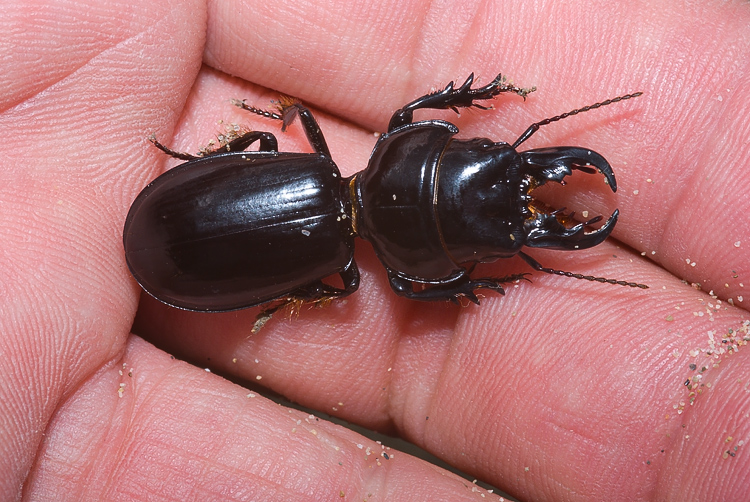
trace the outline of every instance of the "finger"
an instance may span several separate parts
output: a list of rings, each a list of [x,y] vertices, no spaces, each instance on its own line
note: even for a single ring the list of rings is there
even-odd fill
[[[282,407],[262,397],[164,354],[136,337],[131,337],[122,359],[109,364],[79,388],[57,414],[46,435],[24,494],[30,499],[53,498],[92,500],[145,500],[154,494],[164,498],[179,494],[179,499],[224,500],[427,500],[476,500],[480,491],[474,485],[400,452],[394,451],[345,429],[301,412]]]
[[[125,211],[136,191],[153,173],[153,167],[146,167],[145,138],[161,112],[187,92],[184,75],[190,72],[189,53],[193,51],[192,69],[197,72],[201,53],[194,26],[163,17],[165,10],[151,2],[131,3],[124,12],[121,6],[91,2],[58,2],[48,5],[17,3],[4,7],[0,16],[6,32],[2,74],[13,81],[5,82],[0,129],[7,138],[15,138],[0,160],[0,202],[0,228],[3,236],[1,341],[0,386],[0,419],[6,426],[2,441],[12,453],[0,459],[3,493],[14,493],[22,486],[54,409],[95,370],[121,350],[136,308],[136,288],[128,276],[122,255],[121,230]],[[142,93],[157,81],[171,91],[149,99]]]

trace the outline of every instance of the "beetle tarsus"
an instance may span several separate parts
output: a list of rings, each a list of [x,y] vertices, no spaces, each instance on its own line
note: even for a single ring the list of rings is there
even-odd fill
[[[506,78],[499,73],[492,82],[478,89],[469,89],[465,92],[473,97],[473,100],[482,99],[490,99],[501,93],[506,92],[514,93],[520,96],[525,100],[529,93],[536,92],[536,87],[527,88],[523,88],[507,83]],[[463,90],[464,86],[470,85],[473,80],[473,72],[469,78],[459,90]],[[484,106],[472,102],[469,106],[486,109]]]
[[[243,100],[236,99],[232,99],[231,102],[233,105],[248,111],[264,117],[273,119],[278,120],[282,120],[282,116],[280,114],[262,109],[249,105]]]
[[[163,152],[175,158],[189,161],[227,152],[244,151],[257,141],[261,142],[259,151],[270,152],[278,152],[278,143],[275,137],[272,133],[260,131],[250,131],[239,136],[213,150],[207,148],[198,155],[195,155],[183,152],[178,152],[167,147],[161,143],[153,135],[148,139],[156,147]]]
[[[170,156],[178,159],[187,161],[194,160],[200,158],[200,156],[193,155],[188,153],[175,151],[167,147],[161,143],[156,139],[155,135],[151,135],[148,139],[154,146],[163,152]]]
[[[286,307],[289,303],[289,299],[281,302],[265,308],[261,310],[258,314],[251,330],[251,334],[257,334],[273,316],[273,314],[282,308]]]
[[[278,310],[286,309],[290,318],[298,316],[303,305],[307,304],[321,306],[328,305],[333,298],[331,297],[325,297],[310,301],[294,297],[287,297],[280,300],[261,310],[258,314],[251,330],[252,335],[258,333],[274,315]]]

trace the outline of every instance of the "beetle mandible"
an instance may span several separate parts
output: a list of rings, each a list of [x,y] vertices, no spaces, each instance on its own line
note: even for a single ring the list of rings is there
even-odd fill
[[[572,273],[545,267],[521,250],[524,246],[563,250],[585,249],[598,245],[611,234],[618,218],[617,209],[600,228],[587,232],[585,228],[601,220],[601,216],[570,226],[563,210],[548,211],[529,194],[533,189],[550,181],[561,183],[574,170],[602,173],[613,192],[617,190],[614,172],[603,156],[586,148],[567,146],[517,151],[540,127],[573,115],[638,96],[640,92],[617,97],[532,124],[513,144],[483,138],[457,139],[458,127],[444,120],[412,121],[415,109],[490,108],[482,103],[504,92],[523,96],[535,90],[511,86],[500,74],[486,86],[473,88],[474,73],[459,87],[449,84],[443,89],[420,97],[393,113],[386,133],[379,136],[366,169],[348,178],[342,178],[311,110],[289,98],[279,102],[278,113],[259,109],[236,100],[234,104],[259,115],[282,121],[282,132],[298,117],[315,153],[279,153],[275,135],[255,130],[238,136],[216,150],[195,155],[173,151],[152,138],[152,142],[166,154],[187,161],[156,178],[137,196],[126,218],[123,240],[128,267],[143,289],[162,302],[182,309],[211,312],[229,311],[272,302],[258,315],[255,332],[281,307],[299,302],[323,302],[349,295],[358,289],[360,275],[354,259],[354,238],[358,236],[370,242],[388,274],[390,285],[399,296],[427,301],[467,299],[479,304],[475,291],[482,288],[504,293],[502,284],[525,278],[526,272],[503,277],[470,277],[475,264],[518,255],[537,271],[633,287],[648,287],[641,284]],[[344,287],[332,286],[322,280],[338,273]],[[260,151],[245,151],[257,141]]]

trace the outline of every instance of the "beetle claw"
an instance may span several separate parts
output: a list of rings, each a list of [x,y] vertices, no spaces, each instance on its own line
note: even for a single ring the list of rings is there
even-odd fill
[[[613,192],[617,190],[616,178],[610,165],[603,156],[594,151],[578,147],[555,147],[529,150],[521,153],[523,160],[528,167],[528,173],[537,187],[549,181],[564,183],[564,178],[572,174],[573,169],[592,174],[597,171],[603,174]],[[605,240],[613,230],[619,213],[616,209],[604,225],[597,230],[586,233],[586,227],[600,221],[602,217],[598,216],[569,228],[560,221],[572,219],[573,213],[563,218],[559,217],[563,210],[557,210],[549,213],[537,212],[534,218],[527,221],[525,225],[527,236],[526,245],[530,247],[541,247],[550,249],[569,250],[583,249],[595,246]]]
[[[525,224],[528,237],[525,244],[530,247],[536,247],[560,250],[575,250],[593,247],[604,241],[613,231],[619,215],[619,210],[615,210],[603,226],[592,232],[585,232],[586,225],[602,220],[600,216],[568,228],[561,224],[555,216],[543,213],[539,213]]]
[[[617,190],[617,185],[614,173],[610,165],[605,158],[596,152],[588,149],[577,147],[554,147],[552,148],[543,148],[530,150],[520,153],[523,160],[529,168],[529,175],[535,180],[538,185],[542,185],[549,181],[562,183],[565,177],[571,175],[574,169],[588,173],[598,171],[602,173],[613,192]]]

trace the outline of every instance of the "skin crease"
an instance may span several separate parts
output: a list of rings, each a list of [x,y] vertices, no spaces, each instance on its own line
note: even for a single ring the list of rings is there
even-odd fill
[[[345,429],[281,407],[202,368],[253,381],[302,404],[368,426],[401,435],[468,472],[524,500],[574,501],[627,500],[742,500],[750,483],[750,392],[747,381],[750,348],[742,344],[736,353],[708,355],[712,342],[741,327],[750,303],[750,141],[750,4],[741,1],[629,3],[593,2],[372,2],[274,2],[151,2],[12,2],[1,17],[0,127],[7,144],[0,162],[0,292],[0,500],[480,500],[464,481],[399,452],[386,461],[377,445]],[[497,97],[494,111],[419,113],[454,120],[464,137],[483,136],[511,142],[532,122],[628,92],[643,91],[645,96],[543,127],[522,149],[568,144],[590,147],[608,158],[618,178],[619,192],[612,194],[597,176],[575,176],[568,187],[543,193],[550,204],[607,216],[617,206],[622,214],[612,239],[594,249],[569,253],[530,251],[544,266],[650,284],[647,292],[534,273],[531,282],[508,286],[506,297],[486,293],[481,307],[418,303],[395,297],[369,244],[357,243],[363,286],[345,302],[302,312],[296,320],[274,319],[258,335],[248,336],[257,309],[210,315],[177,311],[141,294],[125,265],[120,234],[128,207],[142,187],[173,163],[145,140],[151,133],[178,150],[198,151],[220,128],[218,120],[276,133],[283,151],[310,151],[298,124],[282,135],[278,123],[244,113],[228,104],[233,97],[264,107],[282,91],[311,105],[344,176],[364,168],[375,140],[372,131],[383,131],[393,110],[427,91],[475,71],[484,84],[501,71],[520,85],[539,87],[525,103],[515,95]],[[499,276],[528,269],[517,259],[481,266],[478,272]],[[700,375],[693,403],[683,382]]]

